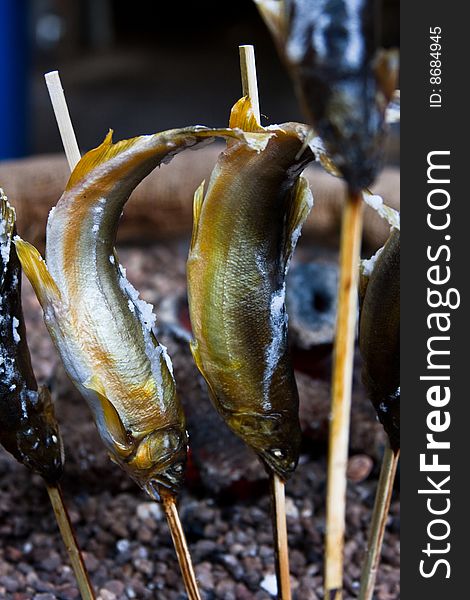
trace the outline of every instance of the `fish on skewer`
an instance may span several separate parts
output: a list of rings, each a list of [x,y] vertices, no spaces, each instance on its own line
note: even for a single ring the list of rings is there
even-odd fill
[[[362,190],[373,182],[380,166],[385,130],[385,111],[395,89],[398,62],[396,53],[384,51],[378,47],[376,32],[376,18],[381,5],[378,0],[340,0],[333,2],[322,0],[255,0],[277,43],[281,56],[287,64],[306,115],[321,137],[334,166],[344,178],[348,187],[343,214],[340,247],[340,273],[338,293],[337,327],[334,350],[334,366],[332,382],[332,404],[328,464],[325,570],[325,599],[341,600],[343,583],[343,557],[346,505],[346,474],[349,434],[352,378],[357,305],[356,294],[362,230]]]
[[[394,227],[385,245],[372,258],[362,263],[360,287],[360,303],[359,344],[363,360],[362,379],[369,397],[386,432],[394,453],[400,450],[400,230]]]
[[[164,347],[158,343],[153,330],[155,319],[151,306],[139,298],[139,294],[127,280],[114,250],[115,237],[122,210],[131,192],[150,171],[185,148],[199,144],[218,133],[203,127],[191,127],[113,143],[110,132],[99,147],[87,153],[73,171],[64,193],[50,214],[47,227],[46,263],[32,245],[18,238],[14,241],[24,270],[33,286],[44,311],[45,322],[70,377],[89,404],[102,439],[112,458],[142,487],[156,499],[164,489],[175,494],[182,482],[186,454],[187,438],[182,407],[177,397],[170,359]],[[225,130],[221,134],[236,135]]]
[[[206,380],[212,401],[230,428],[255,450],[270,473],[275,471],[284,482],[297,466],[300,441],[297,388],[287,345],[287,316],[285,306],[285,276],[303,223],[313,203],[312,196],[306,181],[301,175],[304,167],[315,158],[309,149],[297,157],[308,134],[308,127],[297,123],[288,123],[264,129],[255,120],[248,97],[243,97],[232,110],[229,126],[251,131],[269,132],[270,138],[264,150],[258,153],[240,141],[229,141],[227,149],[220,156],[214,169],[205,196],[202,184],[195,193],[193,233],[187,266],[189,307],[194,338],[191,347],[197,365]]]
[[[378,0],[340,0],[334,3],[323,0],[255,0],[263,17],[272,33],[282,57],[285,61],[293,78],[302,107],[310,122],[324,142],[329,155],[352,191],[356,192],[369,186],[376,177],[382,159],[385,130],[385,112],[395,90],[398,67],[398,56],[395,50],[384,50],[379,44],[377,26],[381,5]]]
[[[111,131],[99,147],[87,153],[73,170],[66,189],[48,219],[46,251],[47,266],[35,248],[17,237],[15,241],[18,255],[42,306],[46,325],[70,377],[89,405],[101,437],[110,455],[153,499],[162,501],[170,528],[188,594],[191,600],[200,598],[187,546],[176,509],[175,498],[183,480],[187,449],[187,435],[182,407],[176,393],[171,362],[165,347],[159,344],[154,332],[155,316],[150,305],[139,298],[139,294],[127,280],[114,248],[119,219],[132,190],[152,170],[186,148],[199,145],[215,136],[241,137],[254,147],[261,143],[260,137],[226,129],[216,130],[195,126],[127,140],[113,144]]]
[[[21,302],[21,267],[13,240],[16,234],[16,217],[14,209],[0,188],[0,442],[18,461],[41,476],[44,480],[83,600],[93,600],[94,594],[68,515],[61,493],[59,482],[63,469],[64,458],[63,445],[49,390],[44,386],[38,388],[31,363]]]
[[[359,339],[361,353],[363,358],[362,378],[369,397],[388,436],[388,443],[385,449],[372,517],[367,548],[363,565],[359,596],[360,600],[371,600],[373,594],[387,518],[391,501],[394,480],[400,453],[400,231],[394,227],[384,247],[379,250],[373,258],[363,262],[362,266],[360,288],[361,309]]]
[[[39,389],[32,369],[21,302],[21,268],[13,241],[16,231],[16,218],[15,211],[8,201],[2,190],[0,190],[0,242],[1,246],[0,259],[0,442],[16,459],[51,483],[57,482],[62,475],[64,457],[62,441],[54,414],[52,400],[48,388],[43,386]]]
[[[284,497],[284,484],[297,465],[301,438],[298,411],[298,394],[287,344],[287,317],[285,305],[285,276],[303,224],[313,203],[308,184],[301,174],[306,165],[315,158],[312,151],[303,148],[309,128],[295,122],[263,129],[253,112],[249,96],[244,96],[232,109],[230,126],[271,134],[264,151],[255,152],[242,142],[229,141],[226,151],[221,154],[213,171],[206,194],[203,183],[195,193],[193,233],[187,267],[189,307],[194,338],[192,348],[196,364],[207,382],[212,402],[230,428],[256,452],[270,475],[272,490],[273,524],[279,599],[289,600],[291,596]]]

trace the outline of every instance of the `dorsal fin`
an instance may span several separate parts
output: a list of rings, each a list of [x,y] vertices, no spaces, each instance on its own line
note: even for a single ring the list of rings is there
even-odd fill
[[[113,144],[112,135],[114,130],[110,129],[103,142],[96,148],[89,151],[83,156],[74,169],[69,179],[66,190],[70,190],[88,174],[99,165],[113,158],[127,150],[139,142],[144,136],[135,137],[128,140],[123,140]]]
[[[266,131],[258,122],[254,113],[249,96],[245,96],[236,102],[231,111],[229,123],[229,127],[233,129],[239,128],[246,132],[259,133],[263,133]]]

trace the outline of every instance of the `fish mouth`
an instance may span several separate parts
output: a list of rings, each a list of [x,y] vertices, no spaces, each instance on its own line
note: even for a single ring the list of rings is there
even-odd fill
[[[297,467],[298,458],[294,459],[287,456],[281,449],[275,448],[276,449],[263,450],[259,451],[258,454],[269,475],[270,474],[274,473],[280,477],[283,481],[287,481]],[[282,453],[278,455],[275,453]]]
[[[151,473],[147,473],[138,483],[151,498],[161,503],[163,495],[177,495],[183,483],[184,479],[187,456],[187,447],[185,441],[181,440],[179,447],[174,451],[165,457],[152,469]]]

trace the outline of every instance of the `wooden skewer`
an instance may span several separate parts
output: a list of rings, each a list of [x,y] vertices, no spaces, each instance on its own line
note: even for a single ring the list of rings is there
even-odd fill
[[[80,551],[77,543],[66,507],[64,503],[62,493],[59,485],[46,485],[49,496],[63,541],[65,546],[75,575],[82,600],[95,600],[95,595]]]
[[[53,71],[45,75],[46,82],[50,96],[70,170],[72,171],[80,160],[81,156],[71,121],[58,71]],[[162,499],[164,508],[187,593],[190,600],[201,600],[197,585],[195,575],[186,541],[177,510],[174,497],[167,496]]]
[[[343,214],[340,249],[340,270],[338,306],[334,352],[334,364],[332,394],[332,409],[330,426],[327,483],[326,548],[325,557],[325,600],[341,600],[343,580],[343,556],[345,521],[346,487],[346,474],[348,450],[352,379],[357,310],[357,293],[362,227],[362,212],[363,208],[362,193],[353,193],[349,192]]]
[[[241,45],[239,47],[242,85],[243,95],[249,96],[254,114],[259,124],[260,122],[260,114],[258,88],[254,47],[251,45]]]
[[[387,444],[382,463],[381,469],[372,516],[367,549],[362,569],[360,590],[359,595],[359,600],[370,600],[372,599],[379,562],[387,518],[390,506],[394,482],[400,451],[395,452],[391,449],[389,444]]]
[[[72,171],[80,160],[81,156],[68,109],[58,71],[53,71],[45,74],[45,79],[56,119],[70,170]]]
[[[201,600],[193,567],[187,543],[181,523],[176,505],[175,497],[171,495],[162,495],[162,503],[169,527],[176,552],[180,568],[189,600]]]
[[[278,585],[278,597],[282,600],[289,600],[291,597],[288,546],[286,515],[285,504],[285,483],[274,473],[271,477],[272,500],[274,543],[275,541],[276,570]]]
[[[278,596],[281,600],[291,600],[289,567],[288,544],[285,504],[285,484],[276,473],[271,473],[271,479],[273,514],[273,524],[276,561]],[[242,84],[243,95],[249,96],[255,117],[260,124],[260,114],[256,67],[254,49],[253,45],[243,45],[239,47]]]

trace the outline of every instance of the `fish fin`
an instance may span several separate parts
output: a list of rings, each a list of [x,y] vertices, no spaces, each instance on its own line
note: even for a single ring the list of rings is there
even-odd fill
[[[227,146],[235,145],[241,140],[245,143],[247,147],[257,152],[263,151],[274,133],[267,130],[259,124],[253,111],[251,102],[248,96],[245,96],[236,102],[231,111],[229,126],[234,135],[227,139]],[[243,135],[235,133],[241,130]]]
[[[247,95],[238,100],[232,108],[231,111],[229,123],[229,127],[233,129],[239,128],[245,132],[258,133],[267,131],[258,122],[254,113],[250,99]]]
[[[190,344],[190,348],[192,355],[197,367],[199,368],[200,361],[197,341],[195,339],[191,339]]]
[[[48,304],[61,299],[61,295],[56,283],[49,272],[46,264],[39,252],[33,245],[23,240],[19,236],[15,236],[13,240],[15,244],[17,254],[24,272],[31,283],[40,303],[43,308]]]
[[[260,14],[276,43],[282,48],[284,44],[286,36],[286,10],[284,1],[276,0],[254,0]]]
[[[107,397],[102,381],[96,375],[92,375],[87,381],[83,383],[84,387],[95,392],[100,402],[107,431],[108,431],[120,454],[125,455],[129,454],[131,450],[127,433],[123,423],[116,409],[112,403]]]
[[[204,192],[205,180],[203,180],[194,193],[193,202],[193,223],[192,236],[191,241],[190,250],[192,250],[195,244],[197,236],[200,216],[204,199]]]
[[[301,228],[307,217],[313,205],[313,197],[307,179],[300,175],[291,193],[290,204],[286,219],[285,248],[284,252],[285,268],[287,270],[301,232]]]
[[[140,141],[143,137],[137,137],[113,143],[112,137],[114,130],[110,129],[103,142],[96,148],[91,150],[85,154],[77,164],[72,173],[67,184],[66,191],[70,190],[88,174],[101,164],[106,162],[129,149]]]
[[[193,339],[190,342],[190,349],[195,363],[198,369],[206,381],[207,383],[207,379],[206,379],[202,361],[201,359],[197,340]],[[210,388],[209,384],[208,385]]]

